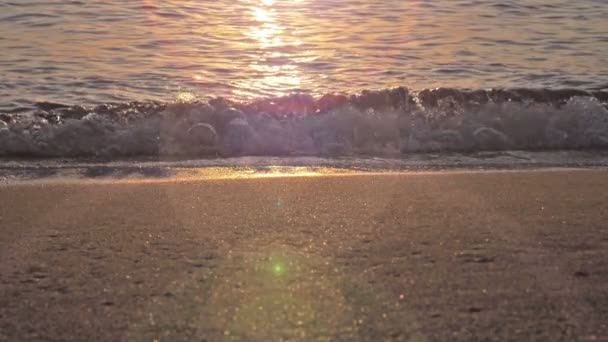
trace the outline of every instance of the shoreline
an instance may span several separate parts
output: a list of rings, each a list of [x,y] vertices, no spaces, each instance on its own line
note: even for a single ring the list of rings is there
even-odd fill
[[[485,172],[563,170],[602,170],[608,168],[608,151],[549,151],[541,152],[519,151],[499,151],[497,152],[481,152],[473,154],[449,153],[430,153],[408,155],[401,158],[359,157],[326,158],[318,157],[284,157],[258,156],[231,158],[160,160],[154,158],[140,159],[96,160],[90,159],[0,159],[0,184],[16,184],[26,182],[105,181],[166,181],[208,179],[302,176],[361,175],[439,172]]]
[[[422,176],[443,176],[485,174],[501,174],[518,173],[527,174],[550,173],[608,172],[608,166],[567,167],[563,166],[553,166],[531,167],[503,168],[477,168],[473,167],[451,168],[412,169],[408,170],[382,170],[376,171],[322,167],[272,167],[271,171],[252,168],[245,169],[234,167],[215,167],[171,169],[151,176],[141,169],[131,172],[121,173],[119,168],[85,169],[69,168],[67,172],[54,175],[28,175],[20,177],[14,175],[4,178],[0,177],[0,188],[8,188],[17,186],[40,185],[77,185],[114,184],[168,184],[191,183],[210,181],[230,181],[264,179],[308,178],[375,177]],[[92,176],[90,172],[99,172]]]

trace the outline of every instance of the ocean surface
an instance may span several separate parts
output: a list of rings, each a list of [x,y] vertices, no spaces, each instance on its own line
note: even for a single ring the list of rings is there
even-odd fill
[[[603,149],[608,147],[608,5],[605,0],[484,0],[238,0],[224,1],[94,0],[80,1],[0,0],[0,157],[113,157],[163,155],[217,156],[260,155],[332,156],[351,155],[396,156],[414,152],[508,150]]]

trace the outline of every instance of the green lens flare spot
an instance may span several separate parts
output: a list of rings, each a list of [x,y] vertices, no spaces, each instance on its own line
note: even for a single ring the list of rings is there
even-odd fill
[[[272,271],[274,274],[274,275],[278,276],[284,273],[284,269],[283,265],[279,263],[274,263],[272,267]]]

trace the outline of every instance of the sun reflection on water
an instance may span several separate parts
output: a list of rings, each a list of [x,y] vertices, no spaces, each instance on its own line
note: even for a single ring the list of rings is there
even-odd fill
[[[238,81],[236,93],[244,96],[250,90],[258,91],[266,89],[273,93],[267,95],[284,95],[295,89],[299,88],[302,82],[301,73],[294,59],[294,53],[289,53],[303,43],[286,30],[285,26],[281,24],[281,8],[276,8],[276,0],[261,0],[257,2],[252,2],[250,13],[253,24],[245,34],[257,48],[251,62],[248,66],[249,70],[260,77],[255,77]]]

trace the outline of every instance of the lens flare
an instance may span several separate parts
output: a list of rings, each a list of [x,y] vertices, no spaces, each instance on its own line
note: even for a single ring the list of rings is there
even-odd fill
[[[275,276],[279,276],[283,274],[284,272],[284,266],[280,263],[275,263],[272,267],[272,271]]]

